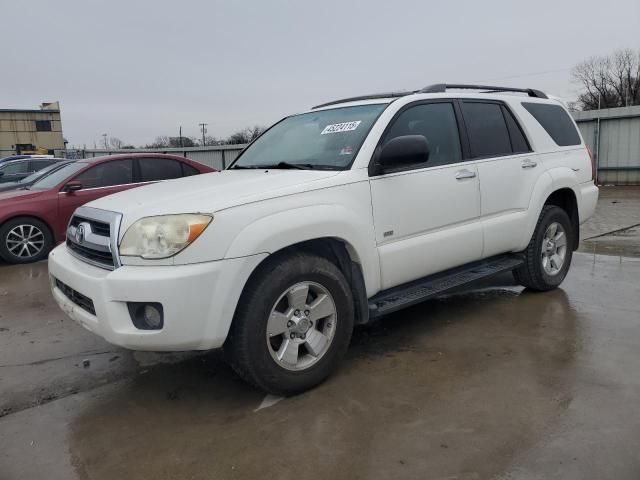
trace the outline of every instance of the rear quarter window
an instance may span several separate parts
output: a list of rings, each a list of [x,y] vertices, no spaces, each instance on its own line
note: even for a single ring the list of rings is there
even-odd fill
[[[565,109],[558,105],[538,103],[523,102],[522,105],[537,121],[551,137],[558,146],[565,146],[580,145],[581,141],[580,137],[574,124]]]

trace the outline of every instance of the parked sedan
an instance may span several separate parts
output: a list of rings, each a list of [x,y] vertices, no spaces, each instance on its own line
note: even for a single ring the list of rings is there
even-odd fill
[[[158,154],[126,154],[100,157],[72,162],[42,178],[27,189],[0,193],[0,257],[11,263],[28,263],[45,258],[54,245],[64,240],[68,222],[76,208],[90,201],[124,190],[154,182],[216,171],[208,167],[179,156]]]
[[[14,182],[19,181],[33,173],[41,170],[56,163],[66,161],[65,159],[51,158],[31,158],[27,159],[20,159],[10,161],[0,164],[0,184],[10,182]]]
[[[33,184],[45,176],[69,163],[71,163],[76,160],[69,160],[67,161],[60,161],[31,174],[21,180],[13,182],[0,183],[0,192],[25,189]]]

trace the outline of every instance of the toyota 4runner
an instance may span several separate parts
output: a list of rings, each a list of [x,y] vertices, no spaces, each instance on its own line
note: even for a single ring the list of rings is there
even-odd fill
[[[223,347],[233,367],[244,379],[273,394],[293,394],[318,384],[336,368],[348,348],[354,326],[494,273],[512,270],[518,282],[531,290],[544,291],[557,287],[564,280],[579,242],[579,225],[593,214],[598,195],[591,156],[565,106],[536,90],[486,86],[437,84],[414,92],[380,94],[334,101],[279,121],[248,146],[226,170],[142,187],[102,198],[77,209],[69,224],[65,242],[50,253],[49,267],[52,292],[59,306],[78,323],[112,343],[129,349],[158,351],[205,350]]]

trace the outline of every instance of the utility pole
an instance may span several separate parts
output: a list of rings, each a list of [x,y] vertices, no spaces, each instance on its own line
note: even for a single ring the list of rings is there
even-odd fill
[[[182,149],[183,145],[182,132],[182,128],[180,125],[179,130],[179,140],[180,146]]]
[[[206,146],[205,143],[205,135],[207,131],[206,129],[207,123],[201,123],[198,125],[200,125],[202,132],[202,145],[203,147]]]

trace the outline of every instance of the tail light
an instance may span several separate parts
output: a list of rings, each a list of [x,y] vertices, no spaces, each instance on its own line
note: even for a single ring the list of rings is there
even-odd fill
[[[596,168],[594,159],[593,154],[590,148],[588,146],[587,148],[587,152],[588,152],[591,164],[592,178],[592,179],[595,183],[596,177]]]

